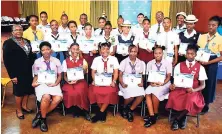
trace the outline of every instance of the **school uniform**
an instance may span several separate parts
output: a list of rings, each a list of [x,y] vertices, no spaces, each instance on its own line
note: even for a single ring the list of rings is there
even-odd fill
[[[135,36],[139,33],[143,31],[143,26],[139,25],[141,24],[137,24],[133,26],[132,29],[132,34]]]
[[[68,42],[69,46],[70,45],[74,43],[80,43],[78,42],[77,42],[79,37],[81,36],[79,35],[74,36],[70,33],[71,34],[66,34],[66,38]]]
[[[80,24],[77,28],[77,33],[81,36],[85,36],[84,25],[82,25]],[[92,35],[94,35],[94,28],[92,26]]]
[[[147,75],[151,70],[154,71],[162,71],[166,72],[166,76],[168,74],[172,74],[172,65],[169,61],[162,59],[160,63],[158,64],[157,64],[155,59],[151,60],[153,61],[148,62],[147,67]],[[145,92],[147,94],[151,94],[155,95],[158,99],[159,101],[163,101],[165,97],[165,95],[169,93],[170,81],[169,82],[165,84],[162,86],[156,87],[152,87],[150,84],[147,88]]]
[[[131,45],[132,44],[136,45],[135,39],[135,35],[134,37],[130,32],[127,36],[125,36],[122,34],[118,36],[117,36],[116,40],[117,48],[116,55],[115,55],[117,58],[119,62],[119,63],[124,59],[127,57],[128,57],[128,52],[124,54],[122,53],[118,53],[118,49],[120,49],[118,46],[122,44],[126,45],[127,46]]]
[[[120,64],[120,68],[119,69],[122,73],[123,71],[123,75],[126,74],[143,74],[144,76],[145,72],[145,63],[139,59],[137,57],[135,63],[133,64],[128,56],[127,58],[123,60]],[[130,87],[129,85],[125,88],[124,89],[120,83],[119,85],[120,91],[122,91],[124,99],[127,99],[133,97],[144,96],[145,94],[144,87],[140,87],[138,86],[134,87]]]
[[[58,31],[59,33],[63,34],[70,33],[70,31],[67,25],[66,29],[65,27],[64,29],[63,26],[59,26]]]
[[[103,43],[110,42],[111,43],[110,52],[110,53],[114,52],[114,48],[116,45],[116,36],[110,35],[109,38],[107,38],[104,36],[98,36],[98,38],[97,43],[100,44],[98,43]],[[99,45],[98,44],[98,46],[99,46]]]
[[[193,30],[189,35],[186,29],[184,32],[179,33],[180,42],[183,43],[187,43],[193,45],[197,45],[197,43],[200,33],[197,33],[193,28]],[[181,56],[179,54],[178,58],[178,62],[182,62],[186,60],[186,59],[185,55]],[[179,51],[179,46],[178,49]]]
[[[166,107],[168,109],[173,109],[177,111],[181,111],[186,110],[192,115],[196,115],[196,114],[200,113],[204,106],[204,98],[201,92],[202,91],[187,93],[187,88],[181,88],[177,87],[172,91],[170,92],[168,101]],[[207,77],[204,67],[196,61],[190,62],[186,60],[186,61],[179,63],[175,68],[174,72],[175,74],[180,73],[194,74],[193,85],[192,89],[199,87],[199,81],[204,81],[208,78]]]
[[[104,29],[99,28],[95,30],[94,35],[95,37],[100,36],[104,36],[105,34],[105,33]]]
[[[153,40],[157,41],[160,33],[164,32],[164,29],[162,21],[160,24],[158,23],[151,26],[150,31],[151,32],[154,34],[153,38],[154,36]]]
[[[89,98],[90,104],[96,103],[109,104],[117,104],[118,102],[118,88],[117,86],[113,87],[109,86],[102,86],[90,85],[89,90]],[[119,64],[117,58],[113,56],[108,56],[106,60],[101,57],[103,56],[99,56],[94,59],[91,68],[92,70],[96,70],[97,73],[102,73],[106,72],[109,73],[113,73],[114,71],[114,69],[119,69]]]
[[[120,28],[116,28],[111,31],[111,35],[116,36],[121,35],[123,33],[118,29]]]
[[[33,67],[33,71],[34,75],[38,75],[38,72],[41,71],[47,70],[51,70],[55,72],[55,74],[61,74],[62,70],[62,67],[60,62],[57,58],[51,57],[50,58],[49,62],[46,62],[44,58],[42,57],[35,60]],[[41,101],[42,96],[46,94],[48,94],[54,96],[61,96],[61,97],[63,96],[62,93],[60,86],[60,84],[56,85],[58,86],[50,87],[45,84],[40,84],[39,86],[35,87],[35,91],[36,95],[38,101]]]
[[[200,35],[199,40],[198,38],[198,43],[197,43],[200,48],[203,48],[211,52],[210,60],[212,60],[216,58],[221,56],[220,53],[222,50],[222,36],[220,36],[217,32],[214,36],[210,37],[209,36],[208,32],[207,34]],[[217,81],[216,77],[217,75],[218,63],[214,63],[209,65],[204,66],[207,74],[208,80],[207,79],[205,88],[202,93],[203,93],[204,97],[205,103],[208,104],[213,102],[215,98],[216,85]]]
[[[69,108],[73,106],[77,106],[82,109],[88,110],[89,106],[88,95],[88,86],[87,82],[83,79],[82,80],[78,80],[75,84],[71,84],[65,83],[62,88],[64,98],[63,100],[66,108]],[[87,62],[82,58],[73,59],[70,55],[66,60],[64,60],[62,65],[63,71],[63,72],[67,72],[67,69],[71,68],[80,67],[84,67],[88,68]]]
[[[178,34],[185,31],[187,29],[185,23],[182,27],[178,27],[180,26],[178,25],[171,30],[176,33],[177,34]]]
[[[51,31],[50,24],[46,24],[46,25],[39,24],[37,27],[37,29],[41,30],[44,36],[51,33]]]

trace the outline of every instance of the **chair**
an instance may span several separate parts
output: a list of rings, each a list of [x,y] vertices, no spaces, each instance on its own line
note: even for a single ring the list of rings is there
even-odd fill
[[[7,87],[8,83],[12,80],[9,78],[1,78],[1,83],[2,87],[1,91],[2,90],[1,92],[2,96],[2,108],[4,106],[5,94]]]

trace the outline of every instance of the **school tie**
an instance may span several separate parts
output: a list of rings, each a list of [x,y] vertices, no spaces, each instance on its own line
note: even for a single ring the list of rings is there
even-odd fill
[[[33,31],[34,39],[36,42],[38,39],[36,32]]]
[[[145,38],[148,38],[149,32],[147,35],[144,31],[143,33]]]
[[[130,65],[132,70],[132,74],[136,74],[136,69],[135,71],[136,64],[133,65],[130,61],[129,63]]]
[[[44,61],[47,67],[47,70],[51,70],[50,63],[50,61]]]
[[[158,24],[157,34],[161,33],[160,32],[160,24]]]
[[[192,65],[192,63],[189,63],[189,69],[191,69]]]
[[[75,39],[74,38],[72,35],[70,35],[73,41],[73,43],[76,43],[77,37],[77,35]]]
[[[104,63],[104,72],[107,73],[107,67],[108,57],[106,61],[102,59],[102,60]]]
[[[101,29],[100,35],[104,34],[103,33],[103,29]]]

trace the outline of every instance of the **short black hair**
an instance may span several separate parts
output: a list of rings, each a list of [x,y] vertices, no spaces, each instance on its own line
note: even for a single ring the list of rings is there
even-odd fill
[[[62,17],[67,17],[68,20],[68,15],[66,14],[62,14],[61,17],[62,20]]]
[[[87,22],[84,26],[84,28],[85,30],[85,27],[90,26],[92,29],[92,25],[91,24]]]
[[[186,51],[190,50],[194,50],[195,52],[196,54],[199,48],[197,45],[198,44],[189,44]]]
[[[76,21],[71,20],[71,21],[68,22],[67,26],[70,27],[70,24],[73,23],[77,28],[77,24]]]
[[[28,20],[30,21],[31,18],[36,18],[38,22],[39,18],[39,17],[35,15],[30,15]]]
[[[165,46],[163,46],[157,45],[153,47],[152,50],[154,51],[159,48],[160,49],[165,50]]]
[[[208,20],[211,21],[216,21],[218,24],[219,27],[221,24],[221,20],[219,16],[213,16]]]
[[[133,44],[131,44],[130,46],[129,44],[128,51],[130,52],[133,48],[137,48],[137,46]]]
[[[49,47],[51,50],[51,44],[49,42],[45,41],[41,42],[39,47],[41,52],[42,47],[45,46]]]
[[[167,19],[171,21],[172,20],[168,17],[164,17],[163,21],[164,20]]]
[[[102,19],[102,20],[106,21],[106,18],[104,17],[99,17],[98,21]]]
[[[99,49],[101,49],[103,47],[109,47],[110,48],[111,47],[111,43],[110,42],[107,42],[103,43],[99,43]]]
[[[69,48],[71,48],[73,46],[79,46],[79,44],[77,43],[72,43]]]
[[[137,16],[137,17],[141,15],[144,17],[144,14],[143,13],[139,13]]]
[[[43,14],[48,15],[46,11],[42,11],[40,14],[40,16]]]
[[[143,24],[146,20],[147,21],[150,23],[150,18],[149,20],[147,16],[145,16],[143,20]]]
[[[121,14],[120,16],[119,14],[117,21],[119,19],[123,19],[123,22],[124,20],[124,19]]]
[[[83,13],[80,15],[80,19],[82,15],[83,16],[86,16],[87,20],[88,18],[87,14]]]
[[[112,25],[110,21],[106,21],[105,26],[109,25],[110,26],[112,27]]]
[[[53,19],[53,20],[50,21],[50,26],[52,22],[57,22],[58,24],[58,21]]]

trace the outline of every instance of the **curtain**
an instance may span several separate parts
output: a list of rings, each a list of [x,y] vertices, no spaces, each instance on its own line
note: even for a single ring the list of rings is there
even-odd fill
[[[112,24],[112,27],[115,28],[117,27],[118,11],[118,1],[116,0],[114,1],[110,1],[111,5],[110,20]]]
[[[188,16],[188,14],[192,14],[193,2],[192,0],[189,0],[185,1],[171,1],[170,4],[170,10],[169,14],[170,12],[170,17],[172,21],[172,27],[176,26],[177,21],[176,20],[176,14],[179,12],[185,12]]]
[[[106,15],[108,20],[110,20],[111,5],[110,1],[91,1],[90,4],[90,22],[94,27],[98,28],[98,18],[102,16],[102,13],[106,13],[104,14]]]
[[[79,18],[80,14],[84,13],[88,15],[88,20],[90,20],[90,1],[85,0],[81,1],[55,1],[51,0],[49,1],[38,1],[38,13],[39,15],[41,11],[46,11],[48,14],[48,19],[49,21],[53,19],[57,20],[60,24],[61,23],[60,18],[63,12],[65,12],[68,16],[70,21],[71,20],[75,20],[79,26]]]
[[[152,0],[151,11],[151,23],[152,25],[156,23],[157,23],[156,18],[156,13],[157,11],[161,11],[163,12],[165,17],[168,17],[169,16],[170,8],[170,0],[160,1]]]
[[[19,4],[20,4],[20,9],[21,7],[20,11],[21,17],[26,17],[30,15],[38,15],[38,2],[36,1],[25,1],[21,2],[21,0]]]

